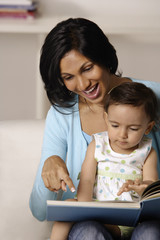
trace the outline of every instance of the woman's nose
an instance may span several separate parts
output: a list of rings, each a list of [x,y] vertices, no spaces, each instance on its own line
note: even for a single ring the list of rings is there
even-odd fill
[[[77,79],[77,88],[79,91],[83,91],[87,89],[90,85],[90,81],[88,79],[81,76],[78,76]]]

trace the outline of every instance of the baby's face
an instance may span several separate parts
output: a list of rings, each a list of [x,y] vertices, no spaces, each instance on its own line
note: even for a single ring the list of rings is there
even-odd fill
[[[131,153],[134,149],[136,149],[143,136],[148,130],[150,126],[149,120],[144,110],[144,107],[142,106],[135,107],[131,105],[123,104],[125,105],[119,104],[121,105],[113,105],[109,106],[106,121],[108,128],[108,133],[110,141],[110,144],[112,148],[115,152],[127,154]]]

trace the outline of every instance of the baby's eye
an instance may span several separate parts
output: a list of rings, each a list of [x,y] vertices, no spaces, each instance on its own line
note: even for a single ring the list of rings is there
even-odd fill
[[[114,128],[117,128],[119,126],[115,124],[110,125]]]
[[[133,131],[138,131],[140,129],[136,128],[129,128]]]

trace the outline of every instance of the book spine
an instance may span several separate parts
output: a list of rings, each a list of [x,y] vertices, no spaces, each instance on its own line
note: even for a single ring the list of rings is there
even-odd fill
[[[35,16],[32,12],[28,12],[24,13],[26,12],[22,13],[24,12],[20,13],[22,12],[12,13],[4,12],[0,12],[0,18],[20,18],[24,19],[29,18],[34,18]]]
[[[29,0],[24,0],[20,1],[16,0],[10,1],[9,0],[7,1],[3,0],[5,1],[1,0],[0,0],[0,4],[3,5],[31,5],[33,2]]]
[[[0,4],[0,9],[7,9],[5,8],[10,9],[22,9],[31,10],[35,10],[37,8],[37,4],[35,3],[31,4],[33,5],[22,5],[24,4],[16,5],[12,5],[14,4],[8,5],[4,5]]]

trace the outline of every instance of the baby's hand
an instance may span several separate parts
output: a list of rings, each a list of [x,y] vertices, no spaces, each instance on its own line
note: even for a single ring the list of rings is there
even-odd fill
[[[139,194],[141,196],[145,188],[153,182],[154,181],[143,181],[139,179],[134,180],[136,181],[131,180],[127,180],[126,183],[124,183],[117,194],[118,196],[122,194],[123,192],[127,192],[132,190]]]

